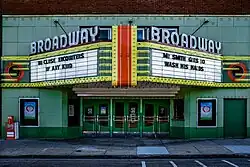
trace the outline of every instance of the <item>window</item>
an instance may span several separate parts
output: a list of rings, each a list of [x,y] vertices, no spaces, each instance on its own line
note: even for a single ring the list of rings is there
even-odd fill
[[[107,41],[111,40],[111,35],[112,31],[111,28],[100,28],[99,40],[103,41]]]
[[[19,108],[20,116],[19,114],[20,125],[23,126],[38,126],[38,109],[39,111],[38,102],[39,98],[29,98],[31,99],[26,98],[22,98],[20,99],[19,100]]]
[[[144,37],[144,29],[142,28],[138,28],[137,31],[137,37],[138,41],[141,41],[145,40]]]
[[[174,99],[174,119],[180,120],[184,120],[184,99]]]

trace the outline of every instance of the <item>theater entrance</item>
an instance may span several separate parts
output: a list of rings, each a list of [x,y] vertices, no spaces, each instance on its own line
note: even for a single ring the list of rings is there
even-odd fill
[[[108,99],[98,100],[93,99],[91,100],[84,100],[83,115],[83,130],[84,136],[89,136],[96,137],[100,136],[119,137],[127,137],[131,136],[146,137],[144,136],[158,137],[167,136],[169,132],[169,116],[170,106],[169,99],[162,99],[156,100],[148,99]]]

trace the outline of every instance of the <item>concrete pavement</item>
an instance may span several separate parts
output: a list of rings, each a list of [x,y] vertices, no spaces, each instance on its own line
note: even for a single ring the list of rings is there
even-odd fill
[[[17,140],[8,141],[4,140],[0,140],[0,157],[30,157],[34,158],[61,157],[69,157],[102,158],[106,157],[115,158],[142,158],[149,157],[147,158],[160,157],[175,157],[173,158],[183,157],[250,157],[250,139],[232,139],[198,140],[184,140],[168,139],[164,140],[156,139],[134,138],[83,138],[85,139],[67,140]]]

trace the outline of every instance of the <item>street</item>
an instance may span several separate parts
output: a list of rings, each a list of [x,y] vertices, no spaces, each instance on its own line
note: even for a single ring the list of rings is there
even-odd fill
[[[236,158],[223,158],[218,159],[212,158],[214,159],[0,159],[0,167],[59,167],[63,166],[76,167],[112,167],[116,166],[123,167],[250,167],[250,159]]]

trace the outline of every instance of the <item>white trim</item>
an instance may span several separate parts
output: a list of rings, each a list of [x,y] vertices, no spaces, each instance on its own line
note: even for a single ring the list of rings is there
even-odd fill
[[[18,119],[20,124],[20,101],[22,99],[37,99],[38,101],[38,125],[37,126],[33,126],[27,125],[28,126],[23,125],[21,126],[21,123],[20,126],[21,127],[36,127],[40,127],[40,115],[39,117],[40,113],[39,115],[40,111],[40,107],[39,100],[41,98],[19,98],[19,105],[18,103],[19,107],[19,119]]]
[[[122,17],[126,16],[133,17],[154,17],[158,16],[167,17],[250,17],[250,15],[249,14],[243,15],[222,15],[204,14],[200,14],[202,15],[196,14],[160,14],[68,14],[64,15],[60,14],[42,15],[30,15],[26,14],[28,15],[1,15],[4,17]]]
[[[196,127],[199,128],[217,128],[217,117],[219,116],[217,114],[218,110],[217,112],[218,108],[217,103],[217,98],[197,98],[196,101],[196,119],[197,117],[196,122]],[[199,105],[198,107],[199,103],[198,105],[198,100],[215,100],[216,102],[216,125],[214,126],[198,126],[198,113]]]

